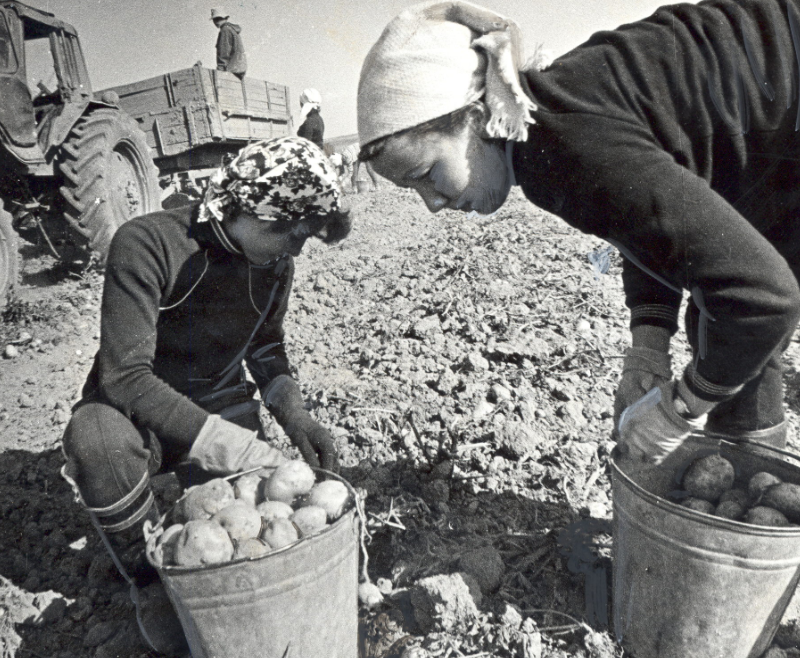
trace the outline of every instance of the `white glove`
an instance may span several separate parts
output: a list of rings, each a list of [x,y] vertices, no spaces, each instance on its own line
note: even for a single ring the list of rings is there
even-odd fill
[[[620,418],[623,411],[645,395],[651,390],[667,382],[672,379],[671,364],[671,358],[669,353],[645,347],[634,346],[626,349],[621,380],[617,389],[614,402],[614,435],[616,436]]]
[[[675,410],[675,381],[669,381],[661,386],[651,389],[646,395],[623,411],[619,423],[619,448],[624,456],[633,461],[654,464],[659,464],[672,452],[679,447],[692,431],[704,429],[706,414],[695,418],[684,418]]]
[[[222,475],[227,475],[259,467],[275,467],[286,461],[286,457],[277,449],[258,439],[255,431],[245,429],[212,413],[208,418],[194,442],[188,456],[191,463],[211,473]]]

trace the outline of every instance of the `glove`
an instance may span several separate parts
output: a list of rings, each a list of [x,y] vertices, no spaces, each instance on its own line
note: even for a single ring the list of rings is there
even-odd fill
[[[188,458],[191,463],[213,474],[227,475],[259,467],[275,467],[286,461],[286,457],[277,449],[258,439],[255,431],[245,429],[212,413],[208,418],[194,442],[189,452]]]
[[[261,392],[264,403],[282,427],[309,465],[335,471],[337,464],[337,455],[331,434],[321,425],[315,421],[304,407],[301,393],[295,381],[287,375],[279,375]]]
[[[676,411],[675,402],[675,382],[670,381],[652,389],[646,395],[623,411],[619,423],[619,448],[621,453],[630,460],[641,463],[659,464],[672,452],[679,447],[692,431],[702,430],[705,424],[706,414],[695,418],[685,418]]]
[[[625,352],[625,356],[621,380],[615,396],[614,407],[614,437],[617,438],[620,417],[624,409],[628,408],[652,389],[670,381],[672,377],[671,366],[671,358],[668,353],[645,347],[629,347]]]

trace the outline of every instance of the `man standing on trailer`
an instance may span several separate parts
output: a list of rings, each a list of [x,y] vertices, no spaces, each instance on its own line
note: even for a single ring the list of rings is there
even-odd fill
[[[229,15],[224,9],[216,8],[211,10],[211,19],[219,30],[218,38],[216,43],[217,63],[217,70],[230,72],[241,79],[245,76],[247,65],[244,47],[241,37],[241,27],[229,21]]]

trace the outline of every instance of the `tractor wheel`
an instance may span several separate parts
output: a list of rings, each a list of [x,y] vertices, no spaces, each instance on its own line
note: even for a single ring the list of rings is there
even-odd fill
[[[19,252],[17,235],[12,226],[12,216],[5,211],[0,201],[0,308],[1,310],[14,293],[18,281],[19,271]]]
[[[118,110],[110,108],[99,108],[82,117],[76,124],[61,147],[59,169],[63,184],[59,190],[65,202],[65,218],[78,237],[79,242],[86,245],[104,261],[114,232],[128,219],[160,209],[160,190],[157,174],[145,136],[134,119]]]

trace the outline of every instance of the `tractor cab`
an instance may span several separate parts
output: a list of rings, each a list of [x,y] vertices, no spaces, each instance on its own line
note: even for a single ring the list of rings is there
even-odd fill
[[[0,142],[19,164],[35,166],[46,161],[51,146],[59,142],[86,108],[91,98],[91,87],[77,33],[71,25],[57,19],[51,14],[14,1],[0,1]]]

